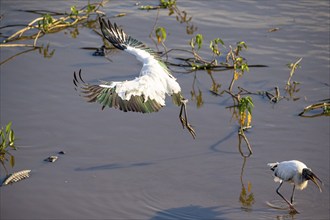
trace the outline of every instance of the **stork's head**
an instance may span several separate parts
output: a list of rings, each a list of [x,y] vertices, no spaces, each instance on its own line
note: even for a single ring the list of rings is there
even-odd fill
[[[309,180],[311,180],[319,189],[321,193],[322,191],[322,190],[318,182],[317,183],[317,179],[322,185],[322,181],[311,171],[312,170],[308,168],[304,168],[302,171],[302,175],[304,179]]]

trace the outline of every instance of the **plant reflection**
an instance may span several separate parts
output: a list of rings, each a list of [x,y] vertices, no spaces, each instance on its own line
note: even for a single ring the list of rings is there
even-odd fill
[[[212,94],[220,96],[221,95],[225,92],[224,91],[220,91],[221,87],[221,84],[216,82],[216,80],[214,78],[211,70],[207,70],[208,75],[210,76],[212,85],[211,86],[210,91]]]
[[[252,192],[252,185],[250,181],[247,181],[247,187],[243,180],[244,171],[246,163],[248,157],[244,156],[246,157],[243,157],[243,163],[242,165],[240,178],[241,184],[242,185],[241,192],[239,198],[239,200],[242,206],[242,209],[246,211],[251,211],[251,208],[255,201],[254,196],[254,195]]]
[[[55,50],[56,49],[54,49],[50,51],[49,50],[49,44],[47,44],[45,48],[42,44],[42,46],[38,48],[39,54],[42,54],[44,58],[52,58],[53,54],[54,56]]]
[[[294,101],[296,101],[300,99],[300,97],[294,97],[296,96],[294,95],[300,91],[300,88],[298,88],[298,85],[301,83],[294,81],[293,82],[286,86],[285,91],[286,89],[287,94],[289,94],[289,97],[287,97],[288,100],[291,99]]]
[[[19,30],[4,40],[3,43],[8,43],[6,42],[28,39],[34,39],[34,46],[36,46],[37,40],[41,37],[47,34],[51,33],[55,33],[67,28],[72,27],[83,21],[85,21],[89,18],[91,14],[103,15],[104,13],[98,10],[104,4],[104,0],[99,3],[95,3],[91,4],[89,3],[85,6],[80,9],[77,9],[76,6],[71,6],[70,13],[60,13],[54,12],[51,14],[47,12],[42,13],[40,17],[37,18],[32,21],[24,28]],[[35,13],[40,13],[40,11],[36,12],[31,10],[26,12]],[[61,17],[55,17],[57,16],[63,16]],[[27,34],[31,32],[33,34]]]
[[[28,53],[32,51],[38,50],[39,54],[43,55],[44,58],[50,58],[54,55],[55,51],[55,49],[49,51],[49,45],[48,43],[45,47],[44,45],[40,46],[32,47],[31,49],[25,50],[14,55],[8,58],[1,62],[0,61],[0,66],[13,59],[23,54]]]
[[[198,92],[196,92],[195,85],[197,80],[196,71],[194,77],[192,87],[192,89],[190,93],[191,93],[191,101],[196,101],[196,105],[198,109],[199,108],[202,107],[204,103],[203,100],[202,92],[198,87]]]
[[[90,28],[95,28],[97,19],[90,19],[90,15],[95,14],[100,17],[105,14],[98,9],[106,2],[102,0],[98,3],[89,3],[80,9],[78,9],[74,6],[71,6],[70,13],[53,12],[46,10],[20,10],[22,11],[37,14],[41,16],[32,21],[21,29],[17,31],[9,37],[5,37],[2,33],[0,36],[5,39],[0,44],[0,48],[9,47],[32,47],[32,48],[16,54],[1,62],[0,65],[1,65],[18,56],[22,54],[30,52],[38,49],[39,53],[43,54],[44,58],[51,58],[56,50],[49,51],[49,45],[45,46],[37,46],[37,40],[43,36],[52,33],[56,33],[63,30],[68,29],[70,34],[72,38],[76,38],[79,34],[79,25],[84,26]],[[20,41],[23,40],[33,40],[33,44],[19,44],[7,43],[9,42]],[[1,29],[7,28],[15,26],[22,26],[20,25],[7,25],[0,28]]]

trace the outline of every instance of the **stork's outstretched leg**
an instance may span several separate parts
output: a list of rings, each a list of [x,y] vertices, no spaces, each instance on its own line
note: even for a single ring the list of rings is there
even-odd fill
[[[189,101],[186,99],[182,99],[181,102],[181,108],[179,117],[183,127],[184,128],[186,127],[193,137],[195,140],[196,134],[194,130],[190,124],[188,122],[186,107],[186,103]]]
[[[294,198],[295,185],[293,185],[293,189],[290,201],[291,201],[291,204],[293,204]]]
[[[279,191],[279,190],[283,183],[283,182],[282,180],[279,186],[276,190],[277,194],[280,196],[281,196],[282,199],[286,201],[285,202],[289,205],[290,209],[290,212],[293,213],[300,213],[293,207],[292,203],[289,202]]]

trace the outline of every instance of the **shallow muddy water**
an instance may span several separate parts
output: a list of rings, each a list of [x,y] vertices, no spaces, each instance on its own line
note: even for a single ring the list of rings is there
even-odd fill
[[[203,34],[205,42],[200,54],[210,59],[208,42],[219,36],[226,44],[225,52],[239,41],[245,41],[249,48],[242,54],[250,64],[261,64],[269,66],[262,68],[252,68],[234,84],[234,89],[240,86],[250,91],[272,91],[275,86],[279,87],[282,94],[288,96],[284,89],[290,71],[287,65],[302,57],[301,67],[296,70],[292,80],[299,82],[300,91],[293,95],[299,100],[282,100],[274,105],[266,97],[252,96],[254,104],[252,124],[253,128],[246,132],[254,154],[245,160],[238,151],[237,122],[228,108],[233,102],[229,95],[215,96],[208,91],[213,82],[205,70],[187,74],[173,73],[181,85],[185,97],[192,99],[190,94],[196,74],[195,90],[202,92],[204,104],[198,109],[194,100],[189,100],[188,109],[190,122],[194,127],[198,137],[194,140],[182,127],[178,119],[179,110],[168,98],[166,107],[157,113],[149,114],[127,113],[112,109],[102,110],[97,104],[90,104],[77,94],[72,83],[73,72],[81,69],[86,82],[96,82],[100,80],[122,80],[135,77],[141,66],[135,58],[120,51],[109,53],[108,58],[92,56],[93,51],[80,49],[84,47],[99,47],[103,44],[101,38],[90,29],[81,27],[76,38],[71,37],[69,29],[39,38],[38,44],[49,45],[49,51],[56,50],[51,58],[45,58],[37,50],[23,54],[1,65],[1,126],[12,121],[17,140],[18,150],[13,152],[17,163],[14,168],[8,168],[10,172],[26,169],[32,169],[30,178],[0,189],[0,219],[7,219],[261,219],[329,219],[329,117],[302,118],[298,116],[304,107],[329,97],[329,1],[199,1],[177,0],[178,7],[192,17],[191,23],[199,29],[192,35],[186,35],[186,24],[177,22],[174,15],[168,17],[168,10],[160,10],[157,25],[165,27],[168,33],[165,43],[168,49],[174,48],[189,49],[189,39],[197,33]],[[322,194],[312,182],[306,190],[296,192],[296,207],[300,214],[290,215],[288,211],[272,209],[266,205],[267,200],[276,203],[282,202],[275,190],[279,184],[273,181],[272,173],[267,166],[268,162],[282,161],[296,159],[306,163],[324,183]],[[110,1],[101,9],[110,17],[124,12],[127,16],[111,18],[129,34],[155,48],[149,36],[157,16],[157,10],[146,11],[138,10],[137,1]],[[38,15],[17,10],[45,10],[68,11],[71,5],[77,4],[77,9],[85,3],[80,1],[17,1],[1,0],[1,26],[12,24],[27,24]],[[212,72],[215,82],[222,84],[221,90],[229,87],[232,71]],[[25,49],[22,48],[1,48],[1,62]],[[0,29],[3,35],[8,36],[17,31],[19,27]],[[289,198],[292,187],[285,183],[281,190],[284,195]],[[56,155],[60,157],[54,164],[42,161],[50,155]],[[1,166],[1,179],[6,175]],[[152,1],[140,1],[141,6]],[[58,155],[58,151],[65,151],[65,155]],[[278,27],[278,31],[268,31]],[[169,55],[176,57],[181,53]]]

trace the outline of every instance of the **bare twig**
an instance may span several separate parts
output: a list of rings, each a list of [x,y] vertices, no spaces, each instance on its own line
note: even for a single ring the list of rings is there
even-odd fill
[[[290,65],[290,70],[291,68],[290,75],[286,84],[286,86],[289,86],[290,84],[291,79],[296,69],[303,58],[302,57],[299,59],[294,63]]]
[[[310,105],[304,108],[304,109],[300,114],[299,112],[299,116],[306,117],[315,117],[324,115],[325,116],[330,116],[330,101],[326,101],[328,102],[321,102]],[[314,114],[315,115],[310,115],[308,116],[304,114],[306,113],[317,109],[322,109],[322,113]]]
[[[238,145],[240,154],[244,157],[249,157],[251,154],[252,156],[253,150],[252,152],[251,146],[243,130],[244,129],[239,129],[238,134],[239,139],[239,143]],[[241,147],[242,139],[244,140],[247,146],[249,153],[248,155],[245,155],[243,151],[242,150],[242,145]]]

